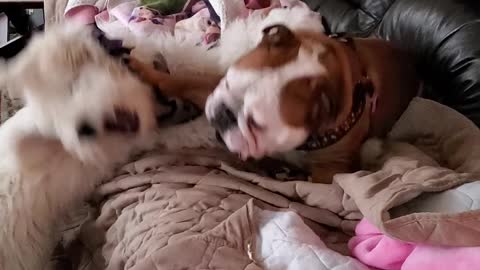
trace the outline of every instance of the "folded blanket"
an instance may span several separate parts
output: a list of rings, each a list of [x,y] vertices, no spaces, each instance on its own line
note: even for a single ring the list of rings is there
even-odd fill
[[[337,175],[335,181],[345,192],[364,216],[384,233],[395,238],[410,242],[422,242],[436,245],[463,246],[480,246],[480,212],[474,208],[453,213],[449,210],[453,207],[437,208],[436,212],[405,212],[396,208],[416,198],[423,202],[427,197],[418,197],[422,194],[434,193],[450,189],[466,183],[478,181],[480,166],[480,131],[471,121],[452,109],[432,101],[417,98],[413,100],[408,108],[389,135],[390,141],[367,143],[369,150],[364,168],[369,170],[347,175]],[[443,206],[453,205],[455,200],[451,200]],[[466,198],[479,198],[480,194]],[[472,206],[478,205],[478,202],[472,202]],[[399,143],[400,139],[406,143]]]

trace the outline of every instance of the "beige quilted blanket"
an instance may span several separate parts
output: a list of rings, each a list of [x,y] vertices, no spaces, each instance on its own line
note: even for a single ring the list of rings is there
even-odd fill
[[[328,255],[329,260],[338,260],[335,265],[352,263],[352,259],[343,256],[333,251],[346,252],[346,243],[348,236],[339,229],[353,229],[353,223],[338,216],[334,212],[341,212],[341,194],[330,186],[318,186],[305,182],[297,183],[288,181],[284,183],[236,170],[228,165],[228,158],[224,158],[216,152],[200,151],[170,152],[156,152],[127,165],[116,179],[99,187],[96,193],[99,215],[82,226],[81,242],[85,246],[82,265],[88,269],[119,269],[257,269],[273,254],[257,256],[257,249],[263,244],[258,242],[263,236],[256,235],[261,228],[263,209],[275,213],[290,210],[298,214],[297,223],[301,224],[305,230],[301,235],[310,232],[313,238],[322,239],[330,249],[324,247],[320,257]],[[318,201],[308,197],[314,194],[320,197],[333,199],[329,205],[325,204],[322,208],[307,204],[303,200]],[[316,262],[319,267],[322,263],[319,258]],[[331,269],[325,266],[316,269]],[[317,248],[323,245],[318,243]],[[351,269],[364,269],[360,267]]]
[[[478,179],[480,152],[480,130],[462,116],[445,106],[427,100],[415,99],[393,130],[389,137],[405,141],[370,141],[367,145],[368,153],[365,158],[365,170],[352,174],[337,175],[333,185],[318,184],[302,181],[283,182],[243,171],[228,154],[214,150],[192,150],[174,153],[162,151],[152,153],[125,166],[116,179],[101,186],[96,191],[91,218],[82,226],[75,248],[75,257],[80,269],[301,269],[334,269],[365,269],[363,265],[343,254],[348,254],[345,244],[356,222],[364,216],[388,234],[404,240],[449,245],[480,245],[480,217],[477,210],[458,213],[414,213],[398,217],[390,214],[393,209],[418,197],[421,193],[443,191]],[[448,121],[449,125],[440,125],[433,115]],[[296,256],[303,257],[300,262],[295,260]]]

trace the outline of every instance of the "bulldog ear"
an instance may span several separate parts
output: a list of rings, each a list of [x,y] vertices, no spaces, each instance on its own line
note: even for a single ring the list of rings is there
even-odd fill
[[[287,27],[284,25],[278,24],[267,27],[262,30],[263,34],[262,43],[274,47],[287,47],[298,46],[299,42],[293,32]]]

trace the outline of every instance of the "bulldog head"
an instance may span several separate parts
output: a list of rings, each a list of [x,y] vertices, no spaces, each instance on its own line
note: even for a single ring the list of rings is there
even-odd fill
[[[345,49],[345,45],[320,33],[299,32],[295,33],[283,25],[274,25],[263,29],[263,38],[257,47],[242,57],[228,69],[223,79],[208,99],[206,105],[207,118],[217,131],[230,151],[237,153],[243,158],[259,158],[281,152],[293,150],[304,143],[310,134],[315,133],[319,134],[328,130],[345,129],[355,117],[352,113],[352,89],[359,76],[351,57]]]

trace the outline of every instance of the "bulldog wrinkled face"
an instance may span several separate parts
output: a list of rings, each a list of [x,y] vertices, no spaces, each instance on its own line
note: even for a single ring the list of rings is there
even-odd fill
[[[337,82],[330,78],[330,71],[324,63],[334,56],[329,56],[329,48],[320,42],[304,39],[296,35],[289,29],[282,25],[275,25],[263,29],[263,38],[257,47],[242,57],[232,66],[228,70],[221,82],[207,100],[206,109],[207,118],[221,136],[229,150],[238,154],[244,159],[251,157],[256,159],[277,153],[293,150],[304,142],[313,130],[329,125],[336,117],[340,96],[333,90],[338,88]]]

